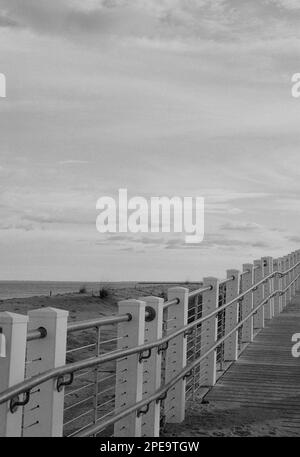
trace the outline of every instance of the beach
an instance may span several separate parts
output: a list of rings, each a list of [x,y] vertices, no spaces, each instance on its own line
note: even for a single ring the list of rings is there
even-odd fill
[[[200,395],[196,395],[195,400],[187,402],[186,419],[182,424],[167,424],[162,431],[161,435],[167,437],[200,437],[211,436],[215,437],[230,436],[234,437],[249,436],[294,436],[295,430],[282,428],[280,422],[271,410],[252,407],[245,407],[237,402],[231,404],[227,402],[202,402],[202,391]],[[0,311],[8,311],[23,314],[27,314],[29,310],[50,306],[56,308],[67,310],[69,314],[69,321],[78,321],[99,318],[118,313],[117,301],[133,298],[137,299],[143,296],[152,295],[166,297],[169,284],[138,284],[105,287],[108,295],[104,298],[88,293],[78,293],[59,294],[51,296],[35,296],[24,298],[17,298],[6,300],[0,300]],[[73,423],[73,416],[77,417],[85,414],[89,405],[84,399],[93,394],[93,384],[89,390],[83,387],[94,380],[92,371],[77,380],[75,386],[67,387],[65,393],[65,420],[64,435],[70,435],[86,424],[86,417],[80,419]],[[95,336],[92,330],[88,329],[69,335],[67,349],[67,363],[85,359],[95,355],[93,346],[89,347]],[[109,362],[102,365],[98,375],[101,382],[99,386],[99,392],[104,392],[101,396],[101,404],[104,405],[98,413],[102,416],[109,414],[113,408],[114,389],[111,382],[115,375],[115,362]],[[109,325],[102,328],[101,333],[102,344],[100,353],[105,353],[116,349],[116,326]],[[189,289],[197,288],[200,284],[188,284]],[[105,432],[104,436],[113,432],[112,427]],[[71,406],[75,404],[79,404],[75,408]],[[82,391],[76,392],[82,387]]]
[[[167,298],[167,289],[177,284],[173,283],[121,283],[101,285],[92,292],[82,293],[78,292],[74,293],[58,294],[50,296],[35,296],[0,300],[0,312],[7,311],[26,315],[31,310],[47,307],[51,307],[65,310],[69,312],[69,322],[100,318],[118,314],[118,301],[129,299],[138,299],[144,296],[155,296]],[[87,420],[91,418],[95,391],[95,370],[81,371],[76,373],[73,385],[66,388],[65,393],[64,435],[69,436],[87,424]],[[97,333],[94,328],[74,332],[68,335],[66,361],[70,363],[96,356],[97,344]],[[114,390],[116,363],[114,361],[101,364],[98,370],[98,418],[108,415],[113,411],[114,397]],[[101,326],[99,351],[100,355],[115,350],[117,346],[117,329],[115,325]],[[191,290],[200,287],[199,283],[181,284],[176,285],[188,287]],[[105,292],[105,298],[100,298],[99,293],[100,289]],[[112,433],[112,429],[107,429],[104,434],[108,434]]]

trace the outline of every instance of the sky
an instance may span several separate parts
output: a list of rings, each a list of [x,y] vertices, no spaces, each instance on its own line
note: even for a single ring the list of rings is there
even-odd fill
[[[104,281],[139,280],[200,280],[205,276],[226,277],[226,269],[236,268],[263,256],[279,257],[300,248],[299,180],[300,100],[291,96],[291,76],[300,72],[300,2],[296,0],[53,0],[0,0],[0,72],[6,75],[7,97],[0,99],[0,279]],[[183,242],[184,234],[119,233],[103,234],[96,231],[96,201],[103,196],[117,196],[118,188],[127,188],[129,196],[197,196],[205,198],[205,235],[202,243],[192,246]]]

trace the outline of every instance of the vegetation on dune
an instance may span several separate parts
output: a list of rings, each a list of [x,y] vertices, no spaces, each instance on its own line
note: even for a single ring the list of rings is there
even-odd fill
[[[109,294],[108,290],[103,287],[99,290],[99,296],[101,299],[106,298]]]
[[[85,285],[82,285],[79,290],[79,293],[82,294],[86,294],[87,293],[87,289]]]

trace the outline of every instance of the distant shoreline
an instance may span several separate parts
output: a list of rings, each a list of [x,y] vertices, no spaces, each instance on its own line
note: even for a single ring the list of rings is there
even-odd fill
[[[43,281],[6,281],[0,280],[0,301],[15,299],[24,299],[34,297],[49,297],[62,296],[68,294],[76,294],[80,295],[80,289],[86,289],[86,293],[91,296],[97,296],[101,288],[107,288],[111,290],[130,289],[141,287],[169,286],[171,287],[175,285],[188,286],[195,284],[201,286],[202,282],[174,281],[124,281],[116,282],[112,281],[86,282]]]
[[[140,294],[149,289],[149,293],[157,289],[166,291],[168,287],[176,286],[196,288],[201,287],[202,283],[200,282],[126,282],[128,281],[120,282],[84,283],[76,282],[72,283],[71,291],[68,283],[61,282],[66,287],[57,287],[58,283],[42,282],[27,282],[28,288],[25,292],[21,287],[19,290],[11,289],[6,291],[1,288],[2,284],[9,284],[5,281],[0,281],[0,304],[7,302],[18,301],[41,300],[48,299],[55,302],[55,299],[71,298],[76,299],[76,297],[85,298],[83,297],[99,298],[100,290],[103,288],[108,290],[110,296],[119,295],[123,293],[130,298],[131,294],[135,295],[136,293]],[[81,288],[86,288],[86,292],[80,292]],[[36,284],[44,286],[35,288]],[[17,282],[20,286],[25,282]]]

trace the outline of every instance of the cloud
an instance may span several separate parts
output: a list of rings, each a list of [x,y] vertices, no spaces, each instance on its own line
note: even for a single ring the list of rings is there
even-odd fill
[[[74,160],[67,160],[59,161],[58,163],[61,165],[76,165],[85,164],[89,164],[90,162],[86,160],[76,160],[72,159]]]
[[[300,243],[300,236],[294,235],[289,236],[285,237],[290,241],[296,243]]]
[[[256,223],[250,222],[228,222],[220,227],[221,230],[232,231],[238,231],[249,232],[256,231],[262,229],[262,226]]]
[[[155,19],[138,7],[134,1],[134,8],[129,1],[116,1],[108,2],[105,0],[101,0],[94,2],[81,2],[66,0],[27,0],[26,4],[21,0],[1,0],[1,8],[7,18],[11,21],[16,21],[21,27],[30,29],[38,33],[55,35],[58,34],[74,38],[86,35],[97,35],[99,36],[110,33],[119,35],[130,34],[131,30],[134,30],[136,34],[142,35],[150,26],[149,33],[155,23]]]
[[[233,259],[237,265],[263,254],[282,255],[298,240],[294,236],[300,228],[299,211],[299,103],[290,97],[290,78],[300,57],[300,33],[298,12],[285,2],[225,0],[50,0],[0,0],[0,48],[3,71],[7,72],[10,94],[3,104],[4,114],[2,119],[0,205],[2,230],[1,235],[2,277],[22,276],[31,270],[32,278],[38,278],[46,261],[44,251],[50,252],[53,260],[52,271],[44,269],[44,276],[59,278],[62,263],[68,276],[76,280],[85,270],[97,276],[102,268],[119,278],[158,275],[199,275],[225,268]],[[205,200],[205,240],[198,245],[186,245],[182,237],[139,235],[100,236],[95,227],[95,204],[100,195],[114,195],[119,187],[127,187],[131,195],[203,196]],[[146,252],[147,257],[137,257],[136,252]],[[28,265],[28,251],[35,254]],[[5,266],[10,262],[12,266],[10,273]],[[86,242],[74,244],[80,238]]]
[[[17,22],[12,19],[11,19],[4,14],[1,14],[1,9],[0,11],[0,28],[3,27],[8,27],[12,28],[17,27],[19,26],[18,22]]]
[[[223,237],[219,234],[209,234],[205,236],[203,243],[191,244],[186,244],[181,240],[171,241],[166,244],[165,249],[186,249],[190,250],[195,249],[204,249],[211,248],[209,249],[219,248],[217,249],[223,248],[227,249],[228,248],[233,250],[241,248],[269,248],[270,244],[266,241],[244,240],[231,238],[227,238]]]
[[[35,230],[35,228],[33,224],[26,223],[14,222],[16,223],[0,224],[0,230],[6,231],[17,230],[26,231],[26,232]]]
[[[7,26],[16,24],[42,34],[61,35],[80,40],[85,36],[102,36],[137,38],[141,44],[157,46],[167,42],[174,48],[174,38],[179,46],[183,41],[187,43],[192,39],[222,42],[229,43],[239,40],[249,41],[249,37],[256,38],[260,36],[268,39],[277,37],[279,31],[282,38],[284,33],[290,37],[289,30],[293,24],[293,15],[288,29],[279,15],[282,9],[288,12],[294,12],[299,8],[297,0],[265,0],[260,2],[228,0],[95,0],[80,2],[73,0],[25,0],[1,0],[1,10]]]
[[[274,5],[284,9],[291,10],[294,14],[295,10],[300,10],[300,5],[298,0],[266,0],[267,2],[270,6]]]

